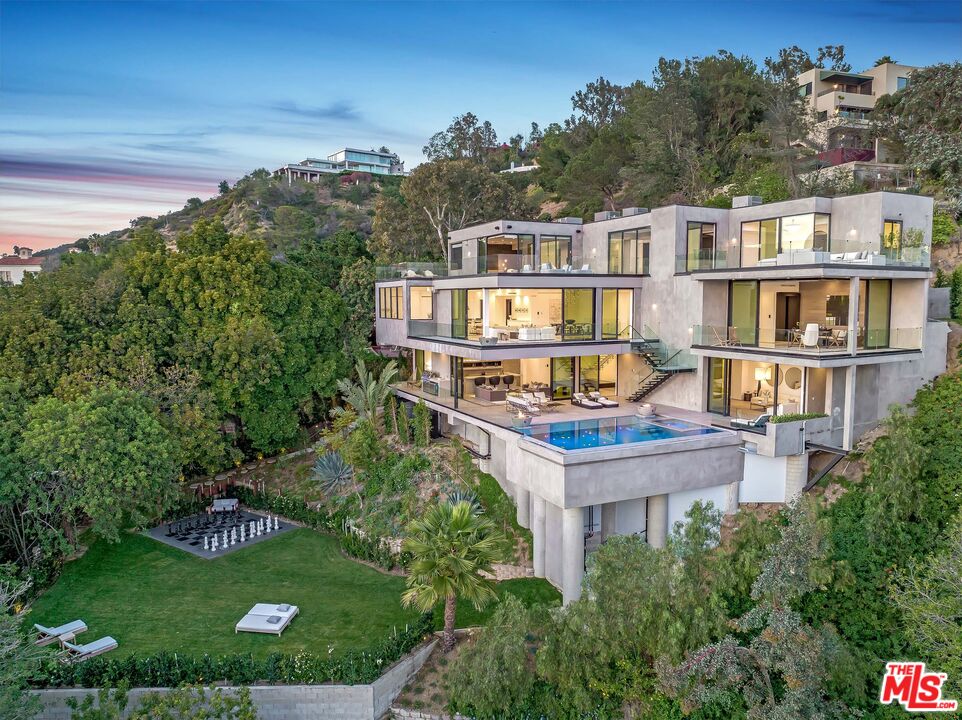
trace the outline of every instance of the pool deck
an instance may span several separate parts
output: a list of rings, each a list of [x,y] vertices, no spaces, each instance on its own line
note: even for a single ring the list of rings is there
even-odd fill
[[[472,399],[459,399],[456,409],[451,395],[435,395],[425,392],[418,387],[407,383],[398,383],[393,386],[396,391],[412,400],[423,398],[426,403],[457,411],[491,424],[510,429],[517,412],[507,412],[504,402],[490,402]],[[554,409],[531,418],[531,426],[562,422],[631,416],[636,415],[639,406],[649,401],[633,402],[621,396],[607,396],[620,404],[616,408],[587,409],[574,405],[569,401],[560,401]],[[728,418],[710,413],[693,411],[658,403],[652,403],[658,415],[681,419],[702,425],[729,428]]]

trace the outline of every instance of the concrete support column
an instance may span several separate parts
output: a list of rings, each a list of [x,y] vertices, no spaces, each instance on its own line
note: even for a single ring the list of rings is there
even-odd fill
[[[647,541],[653,548],[664,548],[667,542],[668,526],[668,498],[667,494],[648,496],[647,503]]]
[[[532,495],[532,524],[531,528],[533,537],[533,569],[536,577],[545,577],[545,555],[546,533],[546,506],[544,498],[537,495]]]
[[[856,365],[846,367],[846,373],[843,415],[843,449],[847,450],[851,450],[854,442],[855,422],[855,415]]]
[[[801,495],[807,482],[808,468],[808,453],[804,452],[798,455],[786,456],[786,462],[785,499],[787,503]]]
[[[516,492],[517,520],[518,524],[525,528],[530,528],[530,493],[528,489],[524,488],[519,485],[515,485]]]
[[[563,601],[565,605],[578,599],[581,593],[581,584],[584,573],[584,513],[582,508],[563,508],[562,513],[562,585]]]
[[[726,488],[726,506],[723,512],[727,515],[734,515],[738,510],[740,482],[736,480],[735,482],[729,483]]]
[[[616,509],[617,507],[615,502],[610,502],[601,505],[601,537],[602,541],[606,540],[609,536],[616,534]]]
[[[848,325],[847,350],[850,355],[856,355],[857,349],[859,308],[860,300],[859,296],[860,286],[860,280],[857,276],[850,279]]]
[[[490,302],[489,289],[486,288],[482,290],[482,332],[485,333],[488,331],[490,324]]]

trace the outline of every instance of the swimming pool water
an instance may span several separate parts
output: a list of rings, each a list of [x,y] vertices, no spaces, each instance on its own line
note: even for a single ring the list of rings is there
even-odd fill
[[[685,438],[716,433],[720,430],[679,419],[655,415],[650,417],[629,416],[541,424],[522,429],[522,433],[532,438],[565,450],[576,450],[658,440]]]

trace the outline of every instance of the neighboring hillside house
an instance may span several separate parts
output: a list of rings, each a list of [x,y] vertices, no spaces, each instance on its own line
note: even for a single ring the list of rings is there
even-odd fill
[[[314,158],[308,158],[296,164],[289,164],[274,171],[274,177],[287,177],[289,182],[296,179],[318,182],[323,175],[338,174],[347,171],[369,173],[375,175],[405,175],[404,164],[396,153],[377,151],[367,151],[354,148],[345,148],[327,156],[326,160]]]
[[[36,274],[42,272],[41,259],[33,257],[33,252],[30,248],[14,247],[15,254],[0,256],[0,285],[20,285],[27,274]]]

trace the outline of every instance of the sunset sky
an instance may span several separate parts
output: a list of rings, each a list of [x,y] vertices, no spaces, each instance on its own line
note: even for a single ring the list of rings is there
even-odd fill
[[[38,249],[126,226],[131,218],[181,208],[188,197],[210,197],[221,179],[234,180],[257,167],[272,168],[347,146],[389,146],[412,167],[422,160],[421,145],[455,115],[469,110],[493,122],[501,137],[527,131],[532,120],[545,125],[569,115],[571,93],[602,74],[619,84],[649,78],[659,56],[680,57],[709,54],[721,48],[761,59],[792,43],[812,51],[824,43],[844,44],[856,71],[886,53],[907,64],[923,65],[962,58],[962,2],[814,2],[799,6],[769,1],[762,2],[556,3],[161,3],[0,2],[0,252],[20,243]]]

